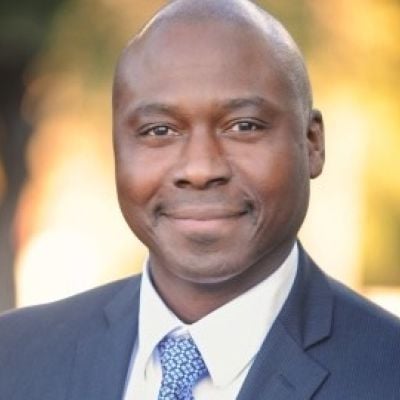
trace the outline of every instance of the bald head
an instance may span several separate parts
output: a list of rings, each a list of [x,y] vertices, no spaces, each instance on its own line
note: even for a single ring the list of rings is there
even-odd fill
[[[308,116],[312,106],[312,92],[307,72],[303,58],[296,44],[288,32],[281,23],[268,13],[249,0],[204,0],[200,1],[192,0],[174,0],[160,10],[128,44],[122,54],[118,64],[115,80],[115,91],[118,91],[120,70],[126,58],[146,44],[149,37],[173,25],[180,24],[190,25],[197,24],[233,24],[237,30],[244,29],[251,30],[264,41],[270,55],[270,59],[274,61],[277,68],[287,81],[294,95],[301,104],[305,115]]]

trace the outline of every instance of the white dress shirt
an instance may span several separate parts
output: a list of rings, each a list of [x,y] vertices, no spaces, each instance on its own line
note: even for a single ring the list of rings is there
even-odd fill
[[[141,287],[139,315],[139,328],[137,341],[134,347],[123,400],[157,400],[162,377],[162,371],[156,347],[162,338],[171,332],[175,335],[190,334],[197,346],[209,371],[209,376],[198,383],[193,390],[194,400],[232,400],[236,398],[258,351],[288,296],[296,275],[298,258],[297,244],[295,244],[290,254],[281,266],[269,277],[238,297],[210,313],[195,323],[188,325],[179,320],[176,316],[164,303],[152,285],[149,275],[148,266],[144,269]]]

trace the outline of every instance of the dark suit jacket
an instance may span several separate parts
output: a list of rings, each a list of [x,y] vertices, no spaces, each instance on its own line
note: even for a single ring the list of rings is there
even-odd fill
[[[400,321],[324,275],[301,249],[298,273],[290,295],[259,352],[238,397],[239,400],[357,400],[400,400]],[[140,276],[126,279],[56,303],[14,311],[0,317],[0,400],[121,400],[130,358],[137,331]]]

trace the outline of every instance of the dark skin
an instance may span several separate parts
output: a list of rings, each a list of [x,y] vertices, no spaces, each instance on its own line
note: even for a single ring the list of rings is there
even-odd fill
[[[158,27],[132,44],[121,59],[116,78],[114,97],[114,138],[117,186],[120,204],[125,218],[133,231],[149,248],[152,280],[161,297],[180,319],[188,323],[196,321],[251,288],[274,272],[289,254],[306,213],[309,195],[309,180],[321,174],[324,158],[323,128],[321,114],[316,110],[308,110],[284,72],[288,65],[282,66],[274,56],[274,42],[253,25],[239,30],[231,22],[174,22]]]

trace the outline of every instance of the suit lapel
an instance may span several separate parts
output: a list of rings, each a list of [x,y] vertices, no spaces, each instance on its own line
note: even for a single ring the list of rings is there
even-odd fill
[[[282,310],[262,346],[251,368],[237,399],[242,400],[264,400],[268,399],[281,400],[309,400],[328,377],[329,371],[312,359],[307,352],[311,347],[319,345],[330,336],[332,322],[333,298],[328,282],[322,272],[318,269],[300,246],[299,265],[297,276],[290,294]]]
[[[117,400],[122,398],[127,373],[131,356],[137,333],[140,279],[132,279],[105,308],[101,318],[94,320],[81,335],[77,345],[74,367],[72,372],[70,389],[68,400]]]
[[[298,274],[290,294],[282,310],[262,346],[253,364],[238,396],[237,400],[309,400],[328,377],[329,372],[311,358],[306,351],[320,344],[329,337],[332,323],[333,298],[327,280],[321,271],[317,268],[300,247]],[[128,285],[107,305],[101,318],[94,319],[81,334],[77,347],[68,400],[117,400],[122,398],[125,382],[133,347],[137,334],[140,279],[132,279]]]
[[[278,322],[270,333],[267,340],[253,365],[238,397],[238,400],[263,400],[270,399],[279,400],[310,399],[315,390],[321,385],[329,373],[311,359],[288,334],[283,326]]]

